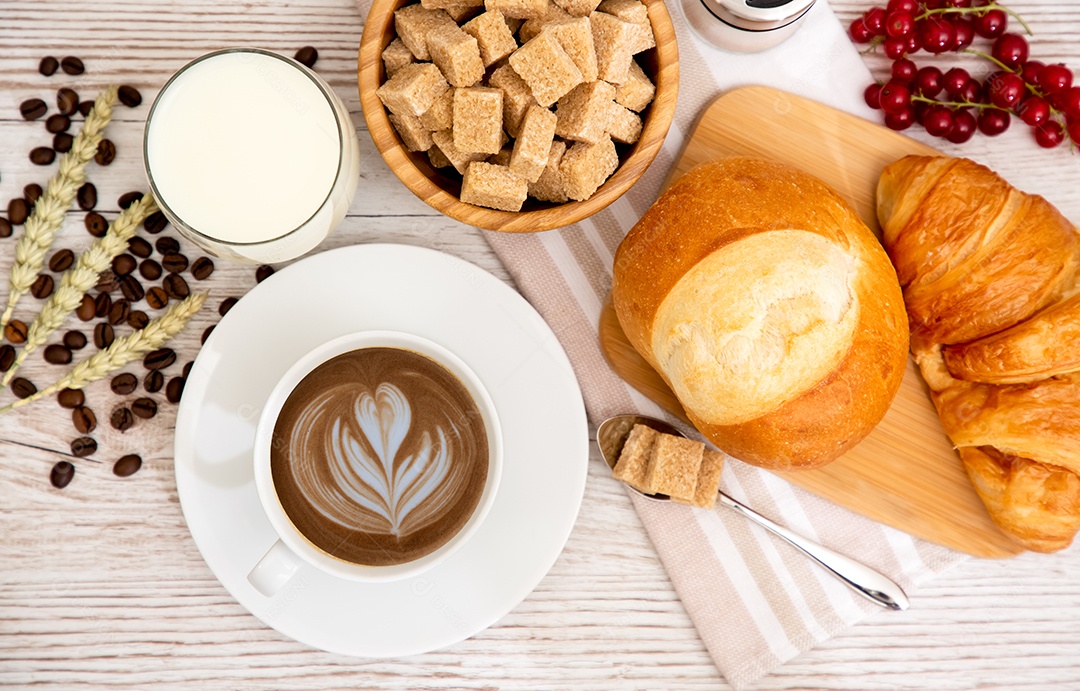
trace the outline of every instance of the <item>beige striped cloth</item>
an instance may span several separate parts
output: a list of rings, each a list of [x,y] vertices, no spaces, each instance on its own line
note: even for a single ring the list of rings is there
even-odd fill
[[[681,83],[676,116],[664,146],[645,176],[623,198],[585,222],[556,231],[527,235],[485,234],[524,295],[551,325],[573,363],[593,424],[614,414],[636,412],[664,417],[660,409],[616,376],[608,366],[598,344],[598,320],[610,286],[614,252],[627,231],[653,202],[696,117],[717,95],[733,87],[750,84],[775,86],[860,115],[870,116],[860,94],[872,78],[825,0],[818,0],[797,34],[781,46],[760,54],[735,55],[711,48],[690,31],[678,2],[667,2],[679,41]],[[671,503],[652,502],[630,495],[681,599],[721,673],[734,688],[746,688],[778,666],[879,610],[799,553],[727,509],[704,510]],[[818,498],[769,473],[736,461],[725,465],[721,486],[726,492],[786,526],[833,549],[862,560],[897,580],[910,594],[914,586],[964,559],[963,555],[908,536]],[[882,612],[880,620],[905,617],[904,613]],[[366,14],[366,0],[359,0],[360,10]]]

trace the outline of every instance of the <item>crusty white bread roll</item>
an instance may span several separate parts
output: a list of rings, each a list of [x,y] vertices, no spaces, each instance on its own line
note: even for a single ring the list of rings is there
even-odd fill
[[[907,317],[895,271],[878,241],[847,203],[821,181],[792,167],[756,159],[736,157],[700,164],[674,183],[643,216],[619,246],[614,265],[612,301],[630,343],[665,379],[698,429],[721,449],[742,460],[772,469],[814,468],[835,459],[863,439],[884,416],[902,380],[908,349]]]

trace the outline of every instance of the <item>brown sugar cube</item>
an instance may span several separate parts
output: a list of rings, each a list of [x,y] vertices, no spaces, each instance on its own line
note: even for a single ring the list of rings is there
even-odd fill
[[[612,139],[617,142],[627,144],[634,144],[639,140],[642,129],[642,121],[639,115],[612,101],[609,105],[611,113],[607,130]]]
[[[433,144],[437,146],[443,156],[446,158],[459,174],[464,174],[469,163],[484,160],[487,156],[482,153],[465,153],[460,151],[454,146],[452,130],[448,129],[432,133]]]
[[[467,17],[477,13],[483,6],[483,0],[421,0],[421,5],[428,9],[441,9],[446,11],[455,22],[460,22]]]
[[[474,37],[478,44],[483,64],[487,67],[508,56],[517,49],[518,44],[501,14],[497,11],[490,11],[479,15],[461,27],[463,31]]]
[[[554,137],[557,119],[556,115],[549,110],[538,106],[533,106],[526,115],[517,138],[514,143],[509,168],[530,182],[538,180],[546,165]]]
[[[610,83],[618,85],[626,81],[638,35],[638,26],[601,12],[595,12],[590,17],[597,60],[599,78]]]
[[[442,72],[448,82],[455,87],[469,87],[480,81],[484,75],[485,68],[480,52],[477,40],[457,26],[438,26],[427,35],[427,46],[434,63]]]
[[[509,63],[517,74],[528,84],[537,103],[544,107],[548,107],[583,81],[581,73],[573,61],[552,34],[543,31],[509,56]]]
[[[656,46],[655,39],[646,6],[639,0],[603,0],[597,9],[602,12],[609,14],[623,21],[633,24],[638,27],[635,45],[632,50],[635,54]]]
[[[705,508],[714,508],[718,497],[719,487],[725,457],[722,453],[706,449],[703,454],[701,466],[697,479],[697,484],[693,500],[675,499],[683,503],[687,503]]]
[[[566,152],[558,166],[563,178],[567,196],[577,201],[588,199],[612,175],[619,165],[618,156],[610,136],[606,135],[597,143],[576,142]]]
[[[585,16],[564,21],[557,21],[549,24],[544,28],[553,34],[581,72],[585,82],[596,81],[598,73],[598,68],[590,21]]]
[[[519,38],[523,44],[538,35],[543,28],[555,22],[568,20],[574,18],[552,1],[548,0],[548,5],[545,14],[539,17],[525,21],[519,31]]]
[[[432,166],[436,168],[440,168],[451,167],[453,164],[445,155],[438,146],[433,143],[427,152],[429,160]]]
[[[445,10],[429,10],[418,4],[411,4],[395,11],[395,30],[398,36],[417,59],[422,60],[430,60],[430,54],[427,47],[427,35],[436,27],[449,25],[456,26],[454,21]]]
[[[563,203],[568,201],[565,189],[565,183],[559,167],[566,150],[566,143],[560,140],[555,140],[550,149],[546,166],[537,181],[528,185],[528,195],[536,199],[556,203]]]
[[[510,65],[502,65],[493,71],[488,81],[489,86],[501,89],[504,95],[503,104],[503,126],[507,133],[514,137],[518,135],[519,129],[525,114],[531,106],[537,105],[536,99],[532,96],[532,91]]]
[[[393,113],[400,115],[406,114],[418,117],[426,111],[449,87],[438,67],[430,63],[415,63],[401,68],[394,76],[377,89],[377,94],[385,106]]]
[[[651,449],[645,483],[647,493],[653,494],[660,493],[685,501],[694,500],[705,444],[694,440],[669,434],[659,434]]]
[[[615,102],[631,110],[639,113],[651,103],[655,94],[655,87],[636,61],[631,60],[626,81],[616,87]]]
[[[463,153],[473,153],[494,154],[498,153],[503,143],[502,125],[503,93],[500,89],[483,87],[460,88],[454,92],[453,113],[453,134],[454,146]]]
[[[649,456],[658,435],[657,430],[645,425],[635,424],[625,441],[616,464],[612,471],[613,477],[622,481],[641,491],[645,491]]]
[[[407,150],[412,151],[427,151],[432,145],[431,133],[422,123],[420,118],[406,114],[398,115],[391,113],[388,118],[401,138]]]
[[[595,81],[590,83],[580,85],[559,100],[556,110],[557,121],[556,134],[563,138],[593,144],[599,142],[605,135],[613,112],[610,106],[614,105],[615,87],[603,81]]]
[[[600,0],[555,0],[556,3],[569,14],[576,17],[586,17],[596,10]]]
[[[546,10],[548,0],[485,0],[484,4],[487,11],[495,10],[508,17],[528,20],[542,16]]]
[[[382,52],[382,60],[387,78],[391,78],[402,68],[415,62],[415,57],[412,53],[399,38],[395,38]]]
[[[431,132],[447,129],[453,127],[453,95],[456,89],[450,86],[420,117],[421,123]]]
[[[474,162],[469,164],[464,175],[460,198],[462,202],[490,208],[514,212],[519,211],[527,196],[527,181],[506,167],[480,162]]]
[[[511,146],[504,146],[498,153],[488,158],[486,162],[496,165],[503,166],[509,166],[510,161],[513,150]]]

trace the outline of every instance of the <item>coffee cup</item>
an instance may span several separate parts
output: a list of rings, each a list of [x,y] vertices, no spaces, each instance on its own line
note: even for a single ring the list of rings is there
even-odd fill
[[[414,335],[391,331],[365,331],[333,339],[302,356],[278,381],[265,404],[257,426],[254,449],[254,478],[260,501],[278,539],[248,574],[248,580],[262,595],[273,596],[306,564],[340,578],[362,582],[386,582],[419,575],[446,559],[468,541],[484,521],[494,501],[502,469],[502,438],[495,406],[479,378],[460,358],[436,343]]]

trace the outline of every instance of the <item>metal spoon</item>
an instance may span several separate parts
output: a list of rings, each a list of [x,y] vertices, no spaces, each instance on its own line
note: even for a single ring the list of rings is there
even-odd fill
[[[719,495],[720,503],[738,512],[781,538],[811,558],[862,596],[884,607],[895,610],[906,610],[909,605],[909,599],[899,585],[886,576],[867,566],[796,534],[764,517],[721,491]],[[635,424],[644,424],[664,433],[684,436],[678,429],[661,420],[639,415],[622,415],[606,419],[597,429],[597,444],[606,463],[614,468],[627,436]],[[646,498],[658,501],[670,501],[669,497],[662,494],[647,494],[631,488]]]

